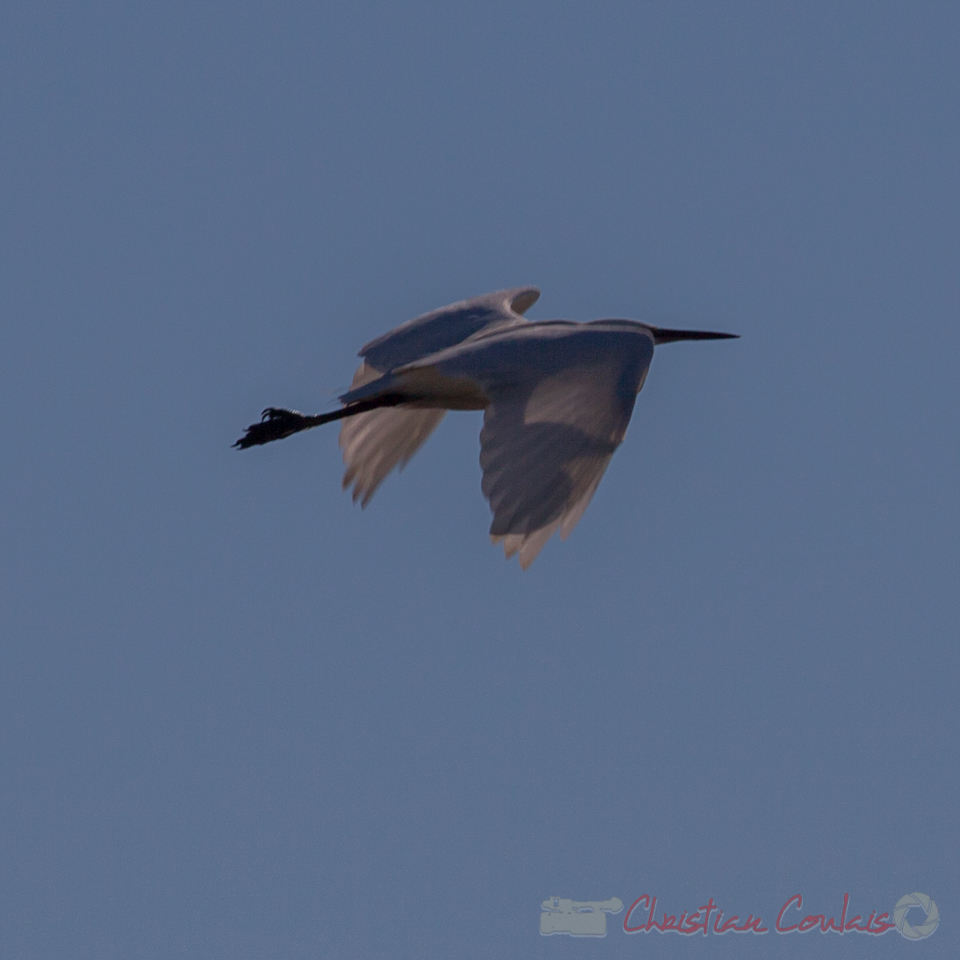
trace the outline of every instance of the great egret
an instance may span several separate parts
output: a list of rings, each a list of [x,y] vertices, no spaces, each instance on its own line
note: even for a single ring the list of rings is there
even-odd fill
[[[499,291],[444,307],[405,323],[365,345],[359,353],[363,360],[338,411],[314,416],[270,406],[234,445],[241,449],[279,439],[308,428],[345,418],[339,439],[346,468],[343,484],[364,507],[392,468],[405,465],[436,428],[447,410],[484,410],[481,444],[482,490],[494,514],[490,532],[493,542],[502,542],[507,559],[519,552],[520,567],[527,568],[556,530],[565,540],[582,516],[628,426],[636,398],[645,379],[656,345],[677,341],[733,338],[733,334],[664,329],[629,320],[607,319],[583,323],[559,320],[530,322],[522,317],[539,297],[539,289],[527,287]]]

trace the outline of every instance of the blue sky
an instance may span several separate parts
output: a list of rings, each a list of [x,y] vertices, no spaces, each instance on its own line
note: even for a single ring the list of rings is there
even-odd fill
[[[960,540],[958,406],[960,10],[949,3],[412,3],[8,4],[0,37],[0,398],[4,410],[0,571],[0,939],[17,958],[508,957],[955,957],[958,949]],[[742,340],[658,348],[628,434],[580,526],[523,573],[489,544],[478,460],[479,414],[450,415],[418,457],[361,512],[343,493],[335,427],[241,454],[229,446],[267,403],[320,411],[349,384],[359,345],[412,316],[464,297],[527,283],[543,288],[531,319],[616,317],[741,333]],[[603,941],[538,934],[541,900],[656,897],[674,914],[707,902],[769,921],[798,892],[812,913],[887,911],[914,890],[934,897],[941,928],[917,945],[898,935],[626,936],[620,913]]]

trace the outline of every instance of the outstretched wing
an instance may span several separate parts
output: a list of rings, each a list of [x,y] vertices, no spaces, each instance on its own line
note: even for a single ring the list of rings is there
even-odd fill
[[[539,289],[528,287],[500,291],[450,305],[412,320],[365,345],[359,353],[365,359],[354,375],[351,390],[370,383],[394,368],[457,344],[481,331],[523,323],[522,314],[539,298]],[[401,470],[439,424],[446,413],[442,410],[397,407],[374,410],[343,420],[339,440],[346,468],[342,487],[353,486],[352,496],[365,507],[383,480],[398,464]]]
[[[353,485],[352,497],[355,503],[359,498],[362,507],[366,507],[376,490],[390,472],[398,466],[402,469],[440,423],[445,414],[445,410],[386,407],[355,415],[342,421],[339,442],[346,467],[342,483],[344,490]],[[369,367],[365,361],[355,373],[351,390],[382,376],[380,372]]]
[[[455,303],[418,317],[367,343],[359,352],[369,366],[382,373],[458,344],[482,330],[511,325],[523,322],[522,314],[534,304],[541,292],[533,286],[503,290]]]
[[[533,561],[548,539],[559,529],[565,539],[582,517],[615,451],[624,438],[637,393],[643,381],[652,351],[652,341],[647,348],[609,356],[606,360],[562,370],[531,384],[515,384],[500,390],[491,390],[492,401],[486,410],[481,437],[482,488],[494,515],[490,533],[494,543],[502,542],[507,558],[518,552],[520,564],[525,570]]]

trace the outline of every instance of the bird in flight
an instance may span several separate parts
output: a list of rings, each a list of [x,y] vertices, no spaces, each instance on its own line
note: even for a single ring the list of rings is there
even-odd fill
[[[234,446],[242,449],[284,438],[299,431],[342,419],[339,441],[346,467],[343,484],[364,507],[393,468],[405,466],[450,410],[484,410],[481,444],[482,490],[492,509],[491,540],[503,545],[507,559],[516,554],[525,570],[558,528],[564,540],[582,517],[616,448],[624,438],[636,398],[646,378],[655,345],[684,340],[727,339],[736,334],[666,329],[624,319],[526,321],[523,315],[541,295],[536,287],[503,290],[446,306],[405,323],[365,345],[358,353],[363,359],[337,411],[313,416],[277,407],[265,408],[261,421],[250,426]]]

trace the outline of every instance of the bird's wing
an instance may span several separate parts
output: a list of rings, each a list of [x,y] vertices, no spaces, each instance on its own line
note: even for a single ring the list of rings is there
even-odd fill
[[[540,291],[532,286],[498,291],[482,296],[458,302],[420,316],[369,342],[359,352],[369,366],[381,372],[386,372],[458,344],[482,330],[523,322],[522,314],[539,299]]]
[[[508,558],[519,551],[520,566],[527,569],[549,538],[559,529],[565,539],[583,515],[617,446],[622,442],[652,354],[652,341],[647,341],[634,351],[634,343],[625,343],[626,349],[603,358],[594,355],[589,363],[557,371],[534,382],[486,387],[492,401],[485,411],[481,440],[482,489],[494,515],[490,531],[493,542],[502,542]]]
[[[497,329],[523,322],[522,315],[539,297],[539,290],[530,287],[504,290],[450,305],[410,321],[365,345],[359,353],[365,359],[354,375],[351,391],[374,381],[387,371],[459,343],[482,330]],[[339,439],[346,468],[343,480],[344,489],[353,485],[352,497],[365,507],[380,484],[395,467],[403,468],[443,419],[444,410],[400,408],[383,408],[344,419]]]
[[[353,484],[352,497],[355,502],[359,499],[365,508],[379,486],[398,464],[401,470],[437,427],[445,415],[445,410],[386,407],[359,414],[343,420],[339,437],[339,442],[346,467],[342,483],[344,490]],[[371,368],[364,361],[354,376],[351,390],[381,377],[380,372]]]

